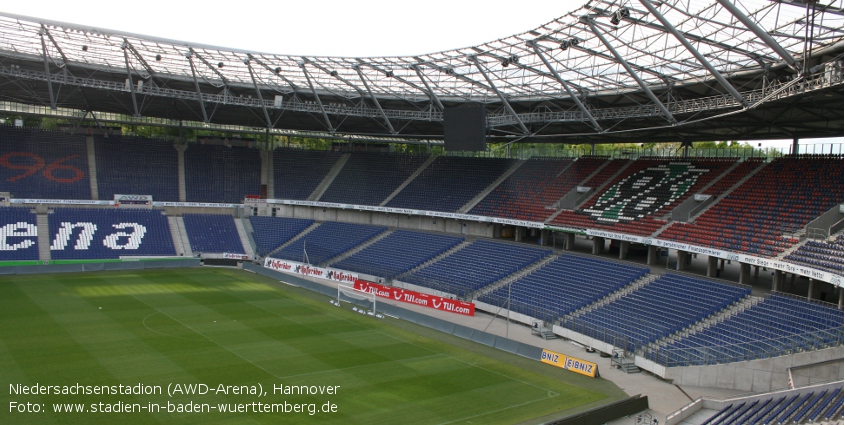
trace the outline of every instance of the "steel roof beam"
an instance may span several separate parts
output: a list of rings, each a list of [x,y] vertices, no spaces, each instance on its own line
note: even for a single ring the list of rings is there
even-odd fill
[[[741,11],[729,0],[715,0],[721,5],[741,22],[761,40],[767,45],[790,66],[795,69],[801,71],[801,64],[792,56],[769,34],[761,28],[750,18]]]
[[[124,40],[122,47],[124,58],[127,74],[128,85],[130,90],[133,107],[133,111],[136,117],[140,117],[140,112],[138,106],[136,95],[135,91],[134,82],[129,61],[129,54],[126,41]]]
[[[749,105],[742,96],[715,68],[665,17],[651,4],[651,0],[639,0],[653,16],[655,16],[668,31],[673,34],[678,41],[695,57],[732,96],[746,107]]]
[[[140,63],[150,76],[150,77],[154,77],[156,73],[149,64],[127,39],[124,38],[124,45],[133,55]]]
[[[69,62],[67,58],[62,49],[56,41],[49,30],[48,30],[44,24],[42,24],[41,29],[47,36],[62,58],[65,65]]]
[[[306,62],[303,61],[300,65],[307,82],[316,101],[321,111],[327,126],[329,132],[334,132],[334,129],[324,106],[312,82],[309,74],[306,68]]]
[[[524,134],[529,134],[530,132],[521,119],[501,92],[496,87],[491,79],[480,64],[476,56],[472,55],[470,59],[479,71],[502,102],[506,109],[514,118]]]
[[[263,97],[260,90],[251,65],[251,60],[248,58],[243,61],[246,66],[247,66],[250,77],[251,77],[256,94],[260,102],[265,118],[268,129],[272,127],[273,125],[266,106],[263,100]]]
[[[359,58],[357,60],[360,66],[366,66],[376,71],[384,74],[391,78],[403,83],[423,93],[427,96],[431,97],[431,94],[424,88],[397,75],[394,75],[392,70],[385,70],[373,64],[364,61]],[[400,97],[397,93],[389,93],[395,96]]]
[[[533,49],[535,53],[542,61],[546,66],[554,77],[564,88],[573,101],[581,111],[589,120],[596,131],[602,132],[603,130],[589,111],[572,90],[567,82],[561,77],[557,71],[548,60],[541,52],[537,43],[531,41],[530,45]]]
[[[445,110],[443,105],[435,93],[431,88],[425,77],[422,72],[417,65],[412,65],[411,68],[413,68],[417,75],[423,83],[426,88],[426,91],[432,101],[437,107],[441,111]]]
[[[186,55],[186,58],[189,62],[190,67],[195,85],[195,89],[198,96],[198,100],[203,117],[203,122],[207,124],[209,120],[203,98],[203,94],[200,88],[199,82],[196,73],[195,66],[192,59],[193,53],[191,52]]]
[[[247,55],[254,60],[260,65],[287,83],[295,94],[298,94],[299,89],[296,84],[295,84],[290,80],[283,75],[282,74],[281,70],[278,72],[262,61],[258,58],[250,54]]]
[[[586,24],[597,37],[613,55],[618,63],[622,65],[649,98],[660,110],[667,120],[674,124],[676,120],[661,101],[656,96],[647,85],[636,73],[631,66],[621,55],[608,41],[597,27],[591,18],[585,17],[580,20]]]
[[[217,75],[223,82],[226,87],[229,88],[229,83],[226,77],[215,67],[211,64],[204,58],[200,55],[191,47],[189,47],[189,52],[194,56],[195,56]],[[194,76],[196,80],[196,75],[194,75]]]
[[[377,98],[373,93],[362,72],[359,65],[354,67],[354,68],[376,106],[391,134],[397,134],[394,128],[384,112]]]
[[[46,31],[42,30],[40,33],[41,42],[43,51],[43,58],[46,76],[47,76],[47,80],[48,92],[50,100],[50,106],[52,110],[57,110],[57,105],[55,96],[53,91],[52,82],[49,65],[49,61],[45,38],[44,38]]]

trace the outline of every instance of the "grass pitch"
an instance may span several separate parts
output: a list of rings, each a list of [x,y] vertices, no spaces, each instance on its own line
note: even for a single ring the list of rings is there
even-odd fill
[[[175,270],[0,277],[0,423],[21,424],[107,423],[134,424],[260,424],[267,423],[410,424],[504,423],[537,422],[542,417],[563,416],[589,404],[601,404],[624,397],[624,393],[607,381],[591,379],[391,318],[379,320],[329,305],[327,298],[256,275],[229,269],[196,268]],[[136,394],[139,384],[148,394]]]

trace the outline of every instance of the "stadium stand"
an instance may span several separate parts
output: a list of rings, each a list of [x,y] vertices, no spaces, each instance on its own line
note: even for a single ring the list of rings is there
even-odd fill
[[[818,269],[841,275],[843,272],[843,241],[843,235],[841,234],[831,242],[809,240],[802,244],[798,249],[787,255],[784,259],[792,263],[804,265]]]
[[[584,156],[577,159],[565,172],[560,174],[549,182],[535,198],[535,202],[545,206],[551,206],[555,204],[569,192],[577,186],[600,167],[604,165],[610,159],[608,157],[598,156]]]
[[[187,234],[192,250],[195,254],[206,253],[231,253],[244,254],[245,251],[232,216],[223,214],[184,214],[183,218]]]
[[[780,294],[774,294],[759,303],[708,327],[672,342],[665,347],[647,353],[647,358],[666,366],[683,366],[725,363],[772,357],[803,351],[825,348],[842,342],[844,313],[839,309]]]
[[[306,200],[326,176],[343,153],[331,151],[318,151],[284,148],[277,148],[273,152],[274,197],[278,199],[301,200]]]
[[[440,156],[435,159],[425,170],[392,199],[387,203],[388,207],[434,211],[455,212],[479,194],[510,168],[515,164],[514,160],[498,158],[479,158]]]
[[[56,208],[48,217],[49,228],[51,239],[51,259],[114,259],[124,256],[172,256],[176,255],[166,215],[159,211],[144,209],[97,209],[75,208]]]
[[[773,394],[769,397],[760,398],[751,402],[745,401],[728,404],[701,424],[703,425],[754,424],[817,423],[829,420],[833,417],[835,412],[842,409],[842,388],[834,388],[815,391],[809,391],[802,394],[793,394],[795,391],[783,395],[779,393]]]
[[[0,125],[0,179],[3,191],[7,191],[18,198],[61,199],[92,199],[88,167],[87,145],[83,136],[43,130]]]
[[[273,254],[274,258],[287,259],[317,265],[321,265],[385,231],[386,227],[336,222],[324,222],[314,229]]]
[[[598,194],[593,196],[579,211],[563,211],[553,220],[552,224],[581,229],[596,228],[643,236],[650,236],[668,223],[662,218],[674,208],[724,172],[735,162],[735,158],[724,160],[696,159],[685,161],[662,158],[640,158],[626,168]],[[615,160],[590,181],[603,174],[609,178],[621,164]]]
[[[551,254],[551,250],[484,240],[478,240],[439,260],[397,277],[402,281],[451,293],[462,296],[491,284]]]
[[[552,321],[593,303],[621,288],[648,274],[648,268],[617,263],[600,259],[569,255],[561,255],[553,261],[529,274],[516,280],[510,284],[510,289],[507,285],[480,297],[480,301],[503,308],[509,305],[511,310],[528,316]]]
[[[564,169],[573,163],[573,159],[564,159],[544,158],[536,159],[532,158],[511,175],[478,204],[470,210],[469,214],[486,216],[511,218],[520,220],[537,221],[543,221],[555,211],[547,209],[542,199],[538,195],[546,188],[548,184],[559,176]]]
[[[100,136],[94,136],[98,190],[100,199],[113,199],[114,194],[128,194],[151,195],[155,201],[179,201],[178,154],[171,141],[112,135],[107,138]]]
[[[351,155],[349,159],[323,195],[319,201],[365,205],[379,205],[427,160],[428,156],[401,154],[359,152]]]
[[[742,288],[729,285],[713,280],[672,273],[667,273],[654,281],[623,296],[608,303],[585,312],[577,317],[568,317],[563,322],[563,326],[578,332],[632,351],[659,339],[676,333],[750,295],[750,288]]]
[[[261,161],[258,149],[239,147],[231,147],[216,145],[197,144],[190,144],[185,153],[185,166],[186,200],[192,202],[241,203],[246,195],[260,195],[261,187],[260,179]]]
[[[36,214],[32,212],[27,208],[0,207],[0,261],[21,260],[39,260],[38,240],[37,236],[38,234]]]
[[[276,217],[250,216],[249,219],[253,229],[253,236],[257,246],[257,254],[263,257],[273,250],[290,240],[315,222],[309,219],[286,218]]]
[[[773,161],[700,216],[692,223],[676,223],[659,234],[661,238],[673,239],[699,245],[772,257],[776,256],[799,241],[794,234],[811,220],[843,201],[843,179],[829,177],[843,175],[842,155],[814,155],[806,157],[788,156]]]
[[[431,259],[443,253],[462,242],[465,238],[453,236],[402,230],[398,230],[349,257],[331,266],[336,268],[383,277],[391,279],[418,266]]]

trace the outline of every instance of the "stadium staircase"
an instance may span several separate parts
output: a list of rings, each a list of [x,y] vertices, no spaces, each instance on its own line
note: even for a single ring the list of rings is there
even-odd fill
[[[176,254],[185,256],[186,255],[190,255],[183,244],[183,240],[187,240],[180,231],[178,221],[179,217],[167,215],[168,224],[171,234]]]
[[[386,198],[378,206],[385,206],[409,184],[416,178],[437,158],[435,155],[431,155],[423,164],[419,166],[417,170],[412,174],[398,187]]]
[[[660,276],[649,273],[638,279],[628,285],[613,292],[593,303],[585,306],[571,313],[568,317],[577,317],[596,309],[620,298],[658,279]]]
[[[749,295],[724,309],[685,328],[672,335],[667,336],[651,343],[646,346],[642,351],[647,351],[650,349],[664,347],[671,343],[694,334],[708,328],[713,325],[721,322],[759,303],[763,298],[755,297]]]
[[[382,239],[383,239],[396,231],[393,230],[388,230],[380,233],[371,239],[360,244],[351,250],[345,252],[340,255],[325,262],[325,267],[330,267],[334,264],[342,261],[352,256]]]
[[[468,246],[475,241],[466,240],[439,255],[402,274],[396,277],[396,280],[401,280],[401,278],[405,276],[410,275],[450,255]]]
[[[602,193],[607,186],[612,182],[613,182],[635,162],[634,160],[630,160],[624,164],[613,174],[606,179],[597,187],[593,189],[592,195],[584,199],[573,208],[575,210],[579,209],[587,202],[598,194]],[[588,182],[591,177],[598,173],[593,173],[584,183]],[[608,166],[613,161],[607,161],[607,162],[604,168]]]
[[[247,230],[245,226],[245,218],[234,218],[235,226],[238,232],[240,240],[244,249],[246,255],[248,255],[250,259],[255,258],[255,249],[256,245],[250,234]]]
[[[488,294],[517,280],[522,278],[547,265],[559,257],[556,255],[548,255],[540,260],[500,280],[480,289],[474,293],[470,294],[469,299],[475,299]]]
[[[38,238],[39,260],[50,260],[51,258],[50,245],[51,247],[50,235],[48,221],[48,214],[45,207],[43,212],[37,210],[36,221],[38,232]]]
[[[515,172],[527,162],[524,160],[518,160],[513,166],[504,173],[488,187],[462,207],[456,212],[462,214],[467,213]]]
[[[175,144],[173,148],[177,150],[177,164],[178,180],[179,202],[186,202],[187,196],[187,188],[185,166],[185,152],[187,148],[187,144]]]
[[[279,246],[274,249],[267,254],[266,257],[272,257],[275,253],[284,248],[288,246],[296,241],[313,230],[320,226],[321,223],[315,222],[309,226],[286,242]]]
[[[319,201],[319,200],[340,172],[343,167],[352,155],[347,153],[340,157],[326,176],[307,199],[309,201]]]
[[[183,217],[180,215],[176,216],[177,228],[179,232],[180,237],[182,241],[182,245],[185,250],[187,256],[193,257],[194,253],[189,241],[187,230],[185,226]]]
[[[575,187],[582,186],[587,182],[589,182],[593,177],[601,172],[604,168],[608,166],[611,162],[610,160],[606,160],[598,167],[575,186]],[[564,193],[562,197],[555,202],[551,207],[557,210],[545,219],[544,223],[547,224],[551,223],[564,209],[560,209],[561,202],[568,193]],[[591,196],[584,200],[584,202],[588,199],[593,197]],[[594,193],[598,192],[595,189],[593,192]],[[627,168],[627,164],[626,166],[623,168]],[[583,202],[579,203],[583,205]]]
[[[91,199],[95,200],[99,200],[96,167],[96,160],[94,139],[91,135],[86,138],[88,165],[88,172],[90,184]]]

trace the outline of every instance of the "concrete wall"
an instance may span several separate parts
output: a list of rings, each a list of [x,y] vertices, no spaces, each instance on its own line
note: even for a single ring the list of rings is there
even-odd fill
[[[788,368],[800,368],[800,377],[794,379],[801,382],[794,382],[795,386],[806,385],[813,379],[818,380],[818,376],[827,376],[831,379],[843,376],[843,350],[841,346],[826,349],[758,360],[720,365],[664,368],[665,372],[660,376],[678,385],[732,389],[753,392],[770,391],[788,386]],[[833,360],[838,360],[821,365],[805,368],[800,367]],[[639,357],[636,365],[642,367]]]
[[[458,220],[435,217],[416,216],[391,213],[346,210],[308,206],[274,205],[277,211],[276,216],[281,217],[310,219],[320,221],[334,221],[385,226],[402,229],[449,233],[481,237],[493,238],[496,226],[491,223],[463,222]],[[261,209],[259,215],[271,215],[270,211]]]

